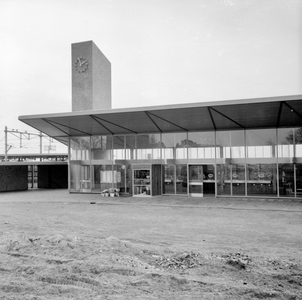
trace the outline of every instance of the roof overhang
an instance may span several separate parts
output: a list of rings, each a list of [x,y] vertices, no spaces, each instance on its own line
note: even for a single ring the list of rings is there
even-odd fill
[[[62,142],[66,142],[68,137],[77,136],[108,135],[136,134],[153,133],[174,132],[228,130],[275,128],[290,127],[302,127],[302,95],[296,95],[294,96],[274,97],[198,103],[133,108],[89,111],[72,112],[52,114],[19,116],[19,120],[36,129]]]

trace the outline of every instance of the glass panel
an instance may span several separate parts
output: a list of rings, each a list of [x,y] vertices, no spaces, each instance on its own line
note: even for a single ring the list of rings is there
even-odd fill
[[[162,145],[163,149],[162,150],[162,158],[165,159],[186,159],[187,157],[187,133],[171,133],[167,134],[162,134]]]
[[[294,133],[295,139],[296,149],[295,156],[298,157],[302,157],[302,128],[298,128],[297,130],[296,128]]]
[[[190,159],[194,159],[199,158],[203,159],[208,158],[215,158],[215,139],[214,132],[189,132],[188,135],[188,154]]]
[[[114,136],[113,139],[113,159],[125,159],[125,136]]]
[[[217,167],[217,195],[231,195],[230,185],[231,181],[230,175],[231,173],[231,169],[230,165],[226,165],[218,164]]]
[[[279,164],[279,193],[280,197],[293,197],[294,195],[294,164]]]
[[[207,196],[211,195],[215,195],[215,174],[214,165],[203,165],[203,193],[206,194],[207,194]]]
[[[164,168],[164,182],[163,193],[166,194],[175,194],[175,165],[165,165]]]
[[[143,169],[145,170],[134,170],[134,174],[133,178],[134,182],[134,195],[151,195],[151,171],[147,169]]]
[[[136,140],[135,136],[125,136],[126,146],[126,159],[131,160],[135,160],[136,158]]]
[[[296,196],[298,197],[302,197],[302,164],[298,164],[294,165],[296,166]]]
[[[271,158],[277,156],[275,155],[276,137],[276,130],[274,129],[266,129],[264,130],[248,130],[246,131],[247,155],[248,158]]]
[[[114,168],[116,171],[116,185],[115,187],[119,189],[120,194],[128,194],[132,193],[131,182],[131,170],[130,166],[126,165],[115,165]]]
[[[70,138],[70,160],[89,160],[90,158],[90,137],[72,137],[74,138]]]
[[[80,165],[72,164],[70,166],[70,190],[72,191],[79,192],[80,190]]]
[[[97,193],[101,192],[101,179],[100,177],[101,165],[92,165],[92,174],[93,178],[92,183],[92,192],[97,192]]]
[[[179,194],[187,194],[187,165],[176,165],[176,193]]]
[[[199,165],[192,165],[190,166],[189,167],[189,193],[192,194],[203,194],[203,166]]]
[[[86,165],[81,165],[80,168],[80,191],[83,192],[91,192],[91,187],[90,170],[90,166]]]
[[[277,196],[276,171],[276,164],[248,164],[247,167],[247,191],[248,195]]]
[[[229,131],[222,131],[224,132],[219,131],[221,132],[216,132],[216,144],[217,158],[230,158],[231,156],[231,132]]]
[[[240,131],[232,131],[231,134],[231,157],[234,158],[245,158],[245,144],[244,131],[242,130]]]
[[[112,165],[101,165],[97,170],[95,170],[99,172],[100,184],[100,191],[103,192],[106,190],[108,190],[113,187],[114,177],[114,175],[112,171],[113,167]]]
[[[112,136],[92,136],[91,139],[92,155],[92,159],[95,160],[111,160],[112,158]]]
[[[160,155],[161,144],[160,139],[160,134],[147,134],[145,135],[137,135],[137,158],[140,159],[146,160],[159,159],[161,158]]]
[[[293,157],[294,155],[294,149],[293,145],[294,135],[294,130],[292,129],[278,129],[278,157],[282,158],[286,158]]]
[[[238,165],[233,164],[232,167],[232,191],[233,195],[245,195],[245,165],[241,164],[236,164]]]

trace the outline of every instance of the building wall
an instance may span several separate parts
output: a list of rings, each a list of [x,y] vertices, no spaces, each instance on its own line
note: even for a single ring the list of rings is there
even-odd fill
[[[38,168],[38,188],[48,188],[55,189],[68,188],[68,166],[66,165],[39,165]]]
[[[22,166],[24,165],[20,166],[0,166],[0,192],[9,191],[16,191],[27,190],[28,188],[28,166]]]

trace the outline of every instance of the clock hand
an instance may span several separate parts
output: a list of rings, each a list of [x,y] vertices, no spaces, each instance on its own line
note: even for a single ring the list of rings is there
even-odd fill
[[[81,64],[80,62],[80,66],[81,66],[88,60],[84,60]]]

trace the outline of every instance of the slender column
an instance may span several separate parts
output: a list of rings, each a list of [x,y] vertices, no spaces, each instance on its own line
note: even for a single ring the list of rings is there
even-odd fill
[[[248,189],[247,180],[247,149],[248,151],[247,146],[246,131],[245,129],[244,132],[244,142],[245,146],[244,144],[245,154],[245,195],[247,198],[247,187]]]
[[[293,159],[294,163],[293,161],[294,169],[294,197],[296,198],[297,195],[296,194],[297,185],[296,184],[296,160],[295,162],[296,154],[296,149],[295,134],[295,130],[297,129],[293,129],[293,153],[294,151],[293,155],[294,161]]]
[[[278,128],[276,128],[276,146],[275,153],[277,161],[276,168],[277,168],[276,173],[277,171],[276,175],[277,181],[277,198],[281,197],[280,196],[279,187],[279,152],[278,147],[279,143],[278,138]]]
[[[40,154],[42,154],[42,133],[41,131],[39,137],[40,135]],[[40,157],[40,161],[42,161],[42,157]]]
[[[8,152],[7,136],[7,126],[5,126],[5,131],[4,129],[5,133],[5,162],[9,161],[8,160],[7,152]]]

